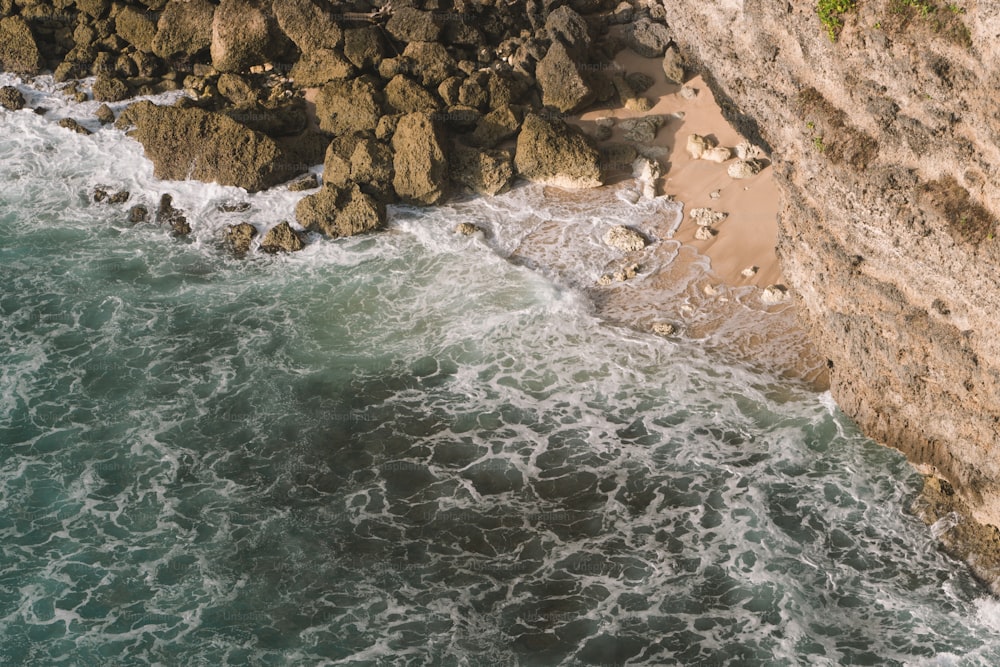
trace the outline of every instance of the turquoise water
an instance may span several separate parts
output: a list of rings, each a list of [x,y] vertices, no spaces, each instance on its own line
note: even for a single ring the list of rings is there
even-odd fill
[[[298,196],[277,191],[248,198],[233,188],[156,181],[137,148],[112,129],[81,138],[30,112],[0,115],[0,436],[0,665],[637,665],[996,664],[1000,659],[1000,608],[962,566],[939,553],[928,529],[906,512],[920,481],[900,455],[864,439],[826,396],[713,356],[697,343],[653,337],[602,323],[579,291],[502,258],[484,240],[453,237],[449,230],[459,218],[502,226],[497,207],[473,203],[432,211],[396,210],[391,231],[370,238],[316,243],[296,255],[236,260],[218,247],[219,230],[237,220],[273,225]],[[156,225],[125,223],[128,205],[154,202],[167,191],[196,227],[192,239],[176,240]],[[88,195],[99,184],[132,191],[127,206],[94,204]],[[247,214],[220,214],[217,205],[237,198],[253,203]]]

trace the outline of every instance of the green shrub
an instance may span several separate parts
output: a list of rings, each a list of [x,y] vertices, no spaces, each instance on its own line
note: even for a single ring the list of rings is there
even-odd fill
[[[843,26],[843,14],[853,10],[857,4],[857,0],[818,0],[816,10],[819,17],[831,41],[836,41],[838,35]]]

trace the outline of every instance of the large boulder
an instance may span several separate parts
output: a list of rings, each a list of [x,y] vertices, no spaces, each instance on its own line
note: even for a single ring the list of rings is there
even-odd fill
[[[466,187],[474,193],[492,196],[505,192],[510,188],[515,176],[513,160],[509,152],[501,150],[483,150],[456,144],[453,148],[450,164],[452,180]]]
[[[577,68],[578,59],[574,58],[560,41],[554,41],[543,58],[536,68],[536,78],[542,90],[542,101],[545,106],[549,106],[565,113],[571,113],[582,109],[595,101],[598,95],[588,81]]]
[[[163,58],[170,58],[180,55],[194,56],[211,48],[212,39],[212,27],[215,5],[208,0],[170,0],[161,14],[157,26],[156,34],[152,44],[153,52]]]
[[[360,131],[374,131],[383,112],[383,95],[373,81],[366,76],[349,80],[333,81],[323,86],[316,98],[316,113],[320,129],[331,134],[338,135]]]
[[[373,25],[344,30],[344,40],[343,51],[346,58],[356,67],[363,70],[375,68],[384,57],[384,46],[381,31]]]
[[[117,35],[134,46],[137,50],[145,52],[152,52],[154,48],[153,44],[157,31],[157,27],[149,12],[140,10],[131,6],[125,6],[115,17],[115,28]]]
[[[18,74],[27,75],[39,74],[43,66],[43,60],[28,24],[19,15],[0,19],[0,69]]]
[[[288,43],[273,17],[262,0],[222,0],[213,15],[212,30],[212,40],[210,49],[213,67],[220,72],[236,72],[247,71],[251,66],[259,65],[277,58],[286,51]]]
[[[304,55],[322,49],[336,49],[340,44],[343,35],[340,28],[332,19],[330,13],[310,0],[274,0],[272,8],[278,24],[281,29]]]
[[[666,77],[669,82],[677,84],[683,84],[685,79],[684,61],[679,51],[676,46],[670,46],[666,51],[662,64],[662,68]]]
[[[157,178],[172,180],[191,179],[241,187],[251,192],[258,191],[286,181],[303,170],[273,139],[250,129],[226,116],[194,108],[160,107],[146,100],[128,107],[119,119],[119,125],[133,124],[136,128],[129,134],[143,145],[146,155],[153,163]]]
[[[436,87],[446,79],[457,71],[457,64],[444,46],[436,42],[412,42],[404,49],[403,56],[412,63],[412,72],[420,76],[422,84],[428,88]]]
[[[440,105],[436,98],[429,92],[412,80],[401,74],[397,74],[385,87],[386,100],[390,108],[399,113],[408,113],[418,111],[433,111],[438,109]]]
[[[574,55],[582,57],[586,55],[590,46],[590,37],[587,23],[582,16],[568,6],[564,5],[554,10],[546,17],[545,28],[550,38],[561,43],[569,49]]]
[[[93,98],[98,101],[113,102],[121,101],[130,97],[130,92],[127,85],[119,79],[102,73],[97,76],[92,87]]]
[[[352,78],[355,73],[355,68],[336,49],[319,49],[308,53],[304,53],[291,70],[289,76],[300,87],[319,87],[331,81]]]
[[[406,114],[399,121],[392,139],[394,154],[394,170],[393,185],[397,194],[404,202],[425,205],[437,204],[447,195],[449,170],[446,153],[431,114],[424,112]]]
[[[569,189],[578,189],[602,186],[600,155],[589,138],[579,130],[558,119],[547,118],[531,113],[526,116],[517,140],[515,159],[515,165],[519,175],[528,180],[557,186]]]
[[[625,40],[628,47],[640,56],[654,58],[663,56],[671,40],[669,29],[664,25],[654,21],[647,16],[629,25],[625,32]]]
[[[433,13],[409,7],[402,7],[394,11],[386,26],[386,31],[395,39],[402,42],[433,42],[439,38],[441,31],[441,26],[435,21]]]
[[[521,122],[518,113],[508,105],[493,110],[480,119],[468,141],[476,146],[486,148],[493,148],[502,142],[515,136],[519,130]]]
[[[362,185],[363,189],[372,190],[383,200],[390,199],[393,171],[393,155],[389,146],[369,137],[363,137],[357,142],[350,156],[350,166],[351,180]]]
[[[296,220],[306,229],[323,233],[332,238],[345,237],[377,230],[384,225],[386,215],[384,206],[375,198],[363,192],[354,184],[344,188],[326,185],[317,193],[303,198],[296,207]]]

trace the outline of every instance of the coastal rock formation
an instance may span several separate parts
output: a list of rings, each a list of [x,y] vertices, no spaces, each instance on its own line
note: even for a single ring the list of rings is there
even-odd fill
[[[386,213],[384,204],[361,190],[359,186],[355,184],[344,188],[326,185],[317,193],[306,197],[300,201],[296,208],[296,220],[306,229],[320,232],[332,238],[345,237],[377,230],[384,226]]]
[[[777,247],[783,272],[817,347],[828,356],[832,392],[839,405],[872,438],[900,449],[931,478],[927,489],[947,487],[962,523],[1000,526],[1000,342],[995,335],[1000,304],[995,271],[1000,261],[997,220],[1000,210],[1000,132],[995,103],[1000,47],[996,3],[963,3],[963,10],[922,13],[913,3],[859,2],[839,16],[843,29],[826,30],[811,3],[712,3],[696,0],[663,2],[669,24],[686,57],[706,71],[725,112],[746,137],[770,152],[782,200]],[[986,579],[997,582],[997,575],[970,551],[954,548]]]
[[[224,238],[227,244],[237,256],[243,256],[250,250],[253,239],[258,233],[255,227],[248,223],[245,222],[230,226],[226,229]]]
[[[210,48],[212,41],[212,23],[216,6],[207,0],[170,0],[160,15],[152,45],[153,52],[163,58],[171,58],[179,55],[194,56]]]
[[[145,101],[129,106],[118,120],[119,124],[136,126],[129,134],[143,145],[146,155],[154,164],[154,172],[157,178],[179,180],[188,178],[242,187],[253,193],[288,180],[302,170],[300,165],[291,162],[282,149],[273,139],[249,129],[226,116],[194,108],[161,107]]]
[[[287,221],[283,221],[273,227],[266,233],[261,241],[260,250],[267,253],[290,252],[300,251],[304,247],[304,243],[299,235],[290,225]]]
[[[405,115],[399,121],[392,139],[392,146],[394,153],[394,167],[393,186],[396,193],[404,202],[423,205],[439,203],[447,195],[449,176],[449,167],[443,144],[431,114],[419,112]]]
[[[602,184],[600,155],[589,138],[579,130],[558,119],[545,118],[537,114],[531,113],[525,117],[516,145],[515,164],[518,174],[528,180],[571,189],[596,188]]]
[[[0,68],[19,74],[30,75],[39,73],[43,65],[42,57],[30,28],[23,18],[19,16],[10,16],[0,19]]]

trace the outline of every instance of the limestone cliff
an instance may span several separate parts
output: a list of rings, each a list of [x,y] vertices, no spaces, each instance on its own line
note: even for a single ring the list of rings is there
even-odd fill
[[[917,513],[936,525],[945,543],[991,583],[1000,580],[996,525],[1000,526],[1000,244],[996,216],[1000,211],[1000,3],[995,0],[860,0],[824,27],[815,3],[780,0],[669,0],[664,5],[673,34],[691,65],[710,75],[729,116],[747,136],[771,151],[782,200],[777,248],[785,277],[795,290],[803,319],[829,362],[833,395],[872,438],[900,449],[932,477]]]

